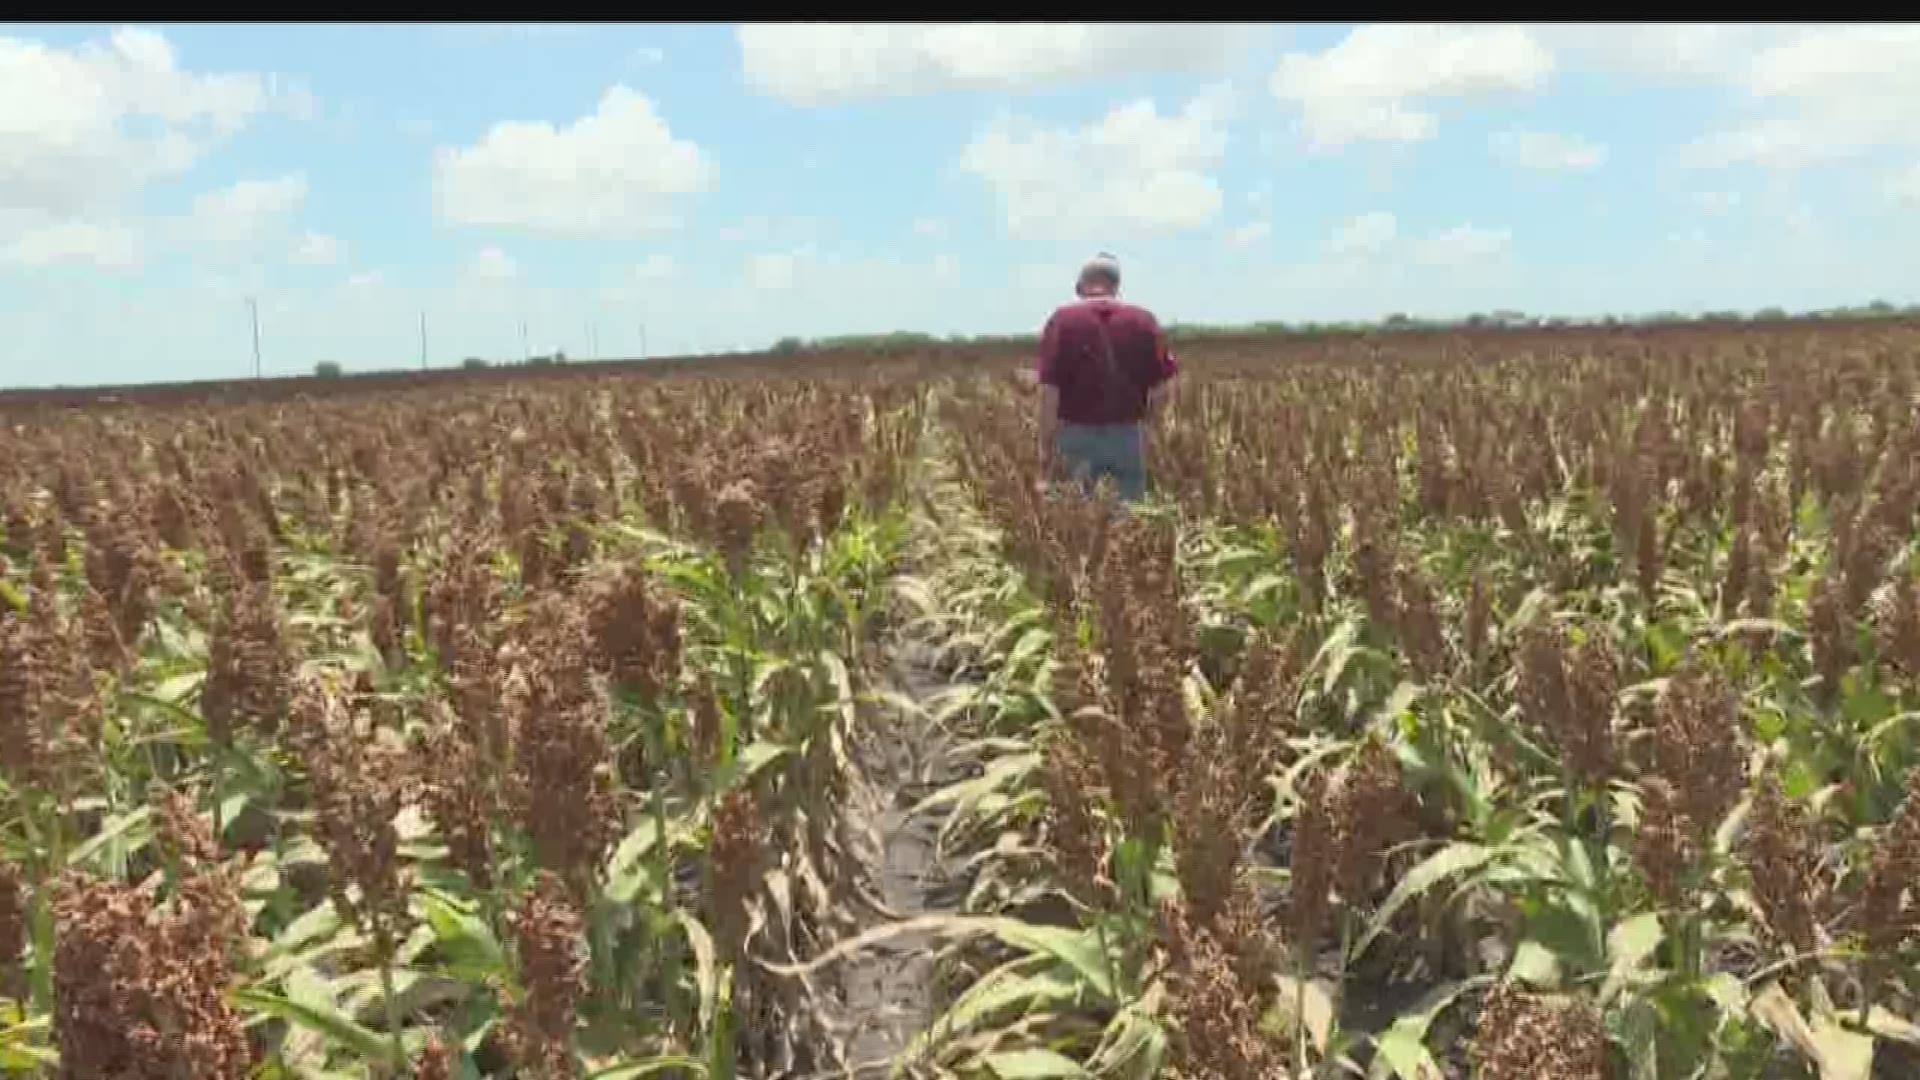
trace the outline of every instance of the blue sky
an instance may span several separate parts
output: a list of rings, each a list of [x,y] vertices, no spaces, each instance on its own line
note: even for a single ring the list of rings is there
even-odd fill
[[[257,299],[266,371],[298,374],[327,359],[357,370],[417,364],[423,312],[431,364],[559,350],[581,355],[672,353],[763,347],[779,337],[915,329],[940,333],[1030,331],[1069,291],[1077,263],[1097,249],[1120,254],[1127,293],[1169,321],[1317,320],[1510,309],[1568,315],[1920,300],[1920,130],[1907,117],[1920,95],[1920,26],[1465,25],[260,25],[14,26],[0,30],[0,385],[40,385],[231,377],[252,371],[247,298]]]

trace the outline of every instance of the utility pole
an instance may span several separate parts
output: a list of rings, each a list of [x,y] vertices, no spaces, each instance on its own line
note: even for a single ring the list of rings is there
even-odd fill
[[[522,340],[523,350],[523,360],[530,360],[531,356],[527,324],[523,318],[520,322],[520,335]]]
[[[428,356],[427,333],[426,314],[423,309],[420,314],[420,351],[421,357],[420,362],[422,371],[428,370]]]
[[[250,311],[252,328],[252,338],[255,379],[262,379],[262,365],[259,320],[257,300],[252,297],[247,297],[247,303]]]

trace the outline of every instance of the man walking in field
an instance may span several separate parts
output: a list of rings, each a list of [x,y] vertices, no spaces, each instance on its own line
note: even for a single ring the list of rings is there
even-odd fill
[[[1101,252],[1082,267],[1076,288],[1079,301],[1059,307],[1044,325],[1039,350],[1041,485],[1066,470],[1089,490],[1103,479],[1112,481],[1125,501],[1139,502],[1146,494],[1145,426],[1159,406],[1166,386],[1179,369],[1153,313],[1119,299],[1120,268],[1113,255]]]

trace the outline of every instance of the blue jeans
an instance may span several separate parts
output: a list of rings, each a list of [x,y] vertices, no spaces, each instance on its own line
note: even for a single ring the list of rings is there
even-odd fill
[[[1094,425],[1062,423],[1057,430],[1056,447],[1064,463],[1086,492],[1091,493],[1100,480],[1110,478],[1124,501],[1137,502],[1145,498],[1147,481],[1143,435],[1140,425],[1131,423]]]

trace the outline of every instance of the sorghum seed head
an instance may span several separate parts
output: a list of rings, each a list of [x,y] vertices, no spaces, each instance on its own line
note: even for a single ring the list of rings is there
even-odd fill
[[[1603,1080],[1606,1070],[1606,1037],[1598,1012],[1586,1001],[1563,1000],[1522,992],[1505,983],[1494,990],[1483,1006],[1469,1053],[1478,1080]]]
[[[569,896],[569,887],[556,875],[543,871],[516,915],[513,928],[523,993],[510,1005],[506,1039],[510,1054],[529,1077],[545,1080],[568,1080],[577,1074],[571,1045],[577,1005],[585,991],[585,961],[582,945],[583,918]]]

